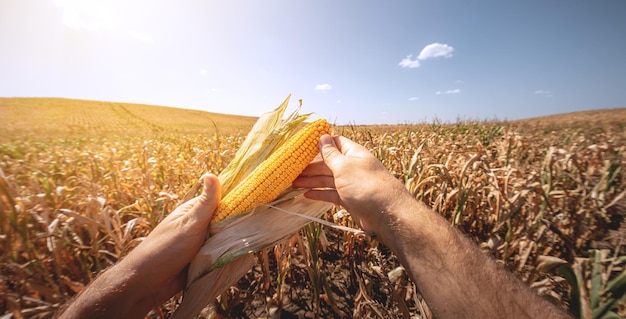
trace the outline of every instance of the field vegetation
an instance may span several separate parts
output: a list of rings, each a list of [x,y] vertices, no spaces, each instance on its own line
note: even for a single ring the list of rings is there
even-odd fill
[[[4,122],[0,129],[0,313],[9,318],[47,318],[102,271],[132,250],[179,202],[204,172],[219,173],[233,156],[256,118],[144,105],[60,99],[0,98],[0,113]],[[427,203],[475,241],[487,253],[546,298],[580,318],[626,318],[626,108],[557,115],[518,121],[460,121],[453,123],[365,126],[335,126],[332,130],[365,145],[419,199]],[[311,223],[276,247],[257,253],[258,264],[203,313],[203,317],[224,318],[321,318],[342,317],[367,318],[430,318],[428,307],[391,252],[377,241]],[[325,218],[341,225],[354,226],[349,216],[337,207],[326,214]],[[174,298],[148,316],[155,318],[169,317],[180,299]]]

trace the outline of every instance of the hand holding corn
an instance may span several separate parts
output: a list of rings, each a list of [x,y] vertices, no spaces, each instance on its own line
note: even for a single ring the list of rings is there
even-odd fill
[[[143,318],[150,310],[164,302],[183,289],[186,280],[188,264],[196,254],[205,240],[209,223],[216,209],[220,195],[220,185],[216,176],[208,174],[202,177],[204,185],[201,195],[190,200],[179,206],[153,229],[147,238],[119,262],[98,277],[67,305],[62,309],[59,318]]]
[[[89,317],[94,318],[125,317],[142,317],[152,308],[167,300],[182,289],[186,281],[187,267],[199,250],[206,238],[209,225],[244,212],[271,201],[281,194],[313,159],[318,153],[318,141],[320,136],[329,133],[329,125],[325,120],[321,119],[308,124],[294,135],[221,200],[219,180],[213,175],[205,175],[203,179],[204,185],[202,194],[184,203],[162,221],[140,245],[121,261],[105,272],[91,284],[75,299],[62,310],[59,318]]]
[[[531,290],[483,253],[472,241],[450,225],[443,217],[412,197],[401,182],[394,178],[374,156],[365,148],[344,137],[324,135],[319,141],[323,161],[312,163],[293,184],[297,187],[316,188],[329,188],[324,190],[312,190],[304,194],[309,198],[331,202],[344,206],[358,224],[366,231],[373,232],[379,240],[391,248],[411,277],[426,300],[435,318],[569,318],[566,314],[542,298],[534,294]]]

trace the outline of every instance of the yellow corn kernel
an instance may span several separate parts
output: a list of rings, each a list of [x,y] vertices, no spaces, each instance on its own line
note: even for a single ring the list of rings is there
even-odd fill
[[[330,126],[325,119],[318,119],[308,124],[289,139],[234,188],[221,200],[210,224],[212,224],[250,210],[260,205],[265,204],[273,200],[292,184],[298,176],[315,157],[318,152],[318,140],[324,134],[329,134]]]

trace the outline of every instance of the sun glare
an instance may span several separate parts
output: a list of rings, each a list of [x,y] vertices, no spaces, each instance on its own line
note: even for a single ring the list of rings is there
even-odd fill
[[[118,21],[113,5],[111,1],[85,0],[52,0],[54,4],[61,8],[63,12],[63,23],[70,28],[94,31],[101,30],[110,30],[116,28]]]

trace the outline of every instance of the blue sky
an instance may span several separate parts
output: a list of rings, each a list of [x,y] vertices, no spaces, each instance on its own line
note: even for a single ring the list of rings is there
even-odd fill
[[[113,0],[0,0],[0,97],[62,97],[152,104],[256,116],[277,106],[291,92],[293,105],[302,98],[305,110],[338,124],[410,123],[467,119],[513,119],[590,109],[626,107],[626,0],[579,1],[456,1],[282,0],[183,1]]]

